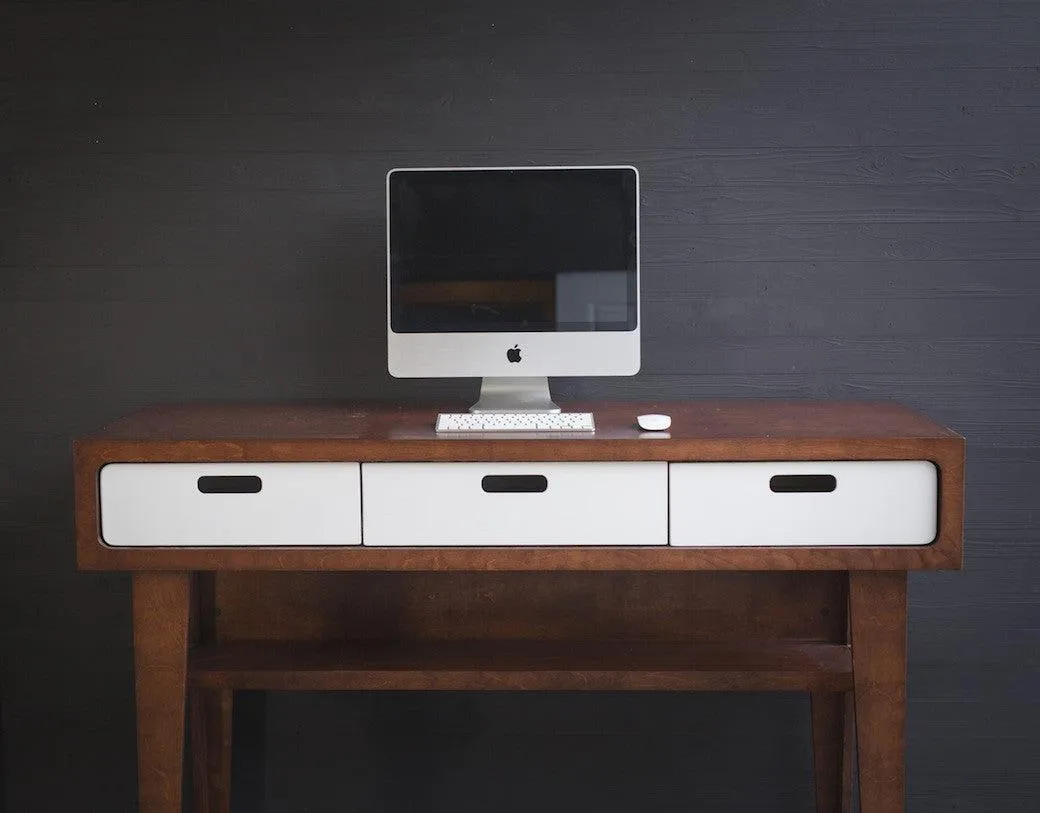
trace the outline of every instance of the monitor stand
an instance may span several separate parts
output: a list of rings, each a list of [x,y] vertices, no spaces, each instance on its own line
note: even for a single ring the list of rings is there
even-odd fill
[[[547,377],[484,377],[482,381],[479,400],[468,409],[473,413],[493,412],[528,413],[560,413],[562,409],[551,400]]]

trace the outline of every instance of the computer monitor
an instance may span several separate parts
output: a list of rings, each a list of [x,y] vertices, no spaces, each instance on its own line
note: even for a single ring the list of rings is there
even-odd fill
[[[387,173],[388,368],[394,377],[482,377],[481,398],[471,411],[560,411],[549,396],[547,376],[615,376],[636,374],[640,366],[639,249],[639,186],[637,169],[630,166],[582,166],[572,167],[420,168],[394,169]]]

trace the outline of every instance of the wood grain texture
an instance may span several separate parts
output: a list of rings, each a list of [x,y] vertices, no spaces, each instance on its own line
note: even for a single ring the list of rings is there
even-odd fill
[[[810,693],[810,710],[815,800],[817,813],[851,813],[853,801],[853,771],[855,750],[854,705],[852,692],[839,693],[815,691]],[[834,597],[835,603],[826,618],[828,622],[827,640],[849,643],[848,611],[849,574],[841,574],[835,587],[841,594]],[[834,607],[840,607],[846,612],[833,612]]]
[[[1010,218],[991,222],[825,222],[785,223],[786,228],[762,228],[762,224],[658,222],[649,217],[643,236],[646,247],[640,258],[648,267],[669,266],[675,268],[691,262],[795,262],[807,260],[835,263],[899,260],[913,265],[942,261],[1006,262],[1037,259],[1040,242],[1034,222],[1016,222]],[[241,247],[220,240],[220,235],[187,215],[170,232],[177,238],[164,243],[145,239],[141,231],[147,221],[134,222],[133,213],[102,231],[83,232],[81,243],[52,245],[36,237],[42,225],[32,210],[17,216],[18,230],[7,245],[5,263],[16,266],[75,267],[138,265],[150,268],[226,266],[237,259],[266,268],[277,268],[280,262],[323,264],[324,251],[351,258],[348,262],[366,266],[385,258],[385,233],[378,218],[352,220],[348,209],[313,219],[292,211],[282,226],[289,231],[320,227],[336,233],[325,244],[299,249],[279,238],[272,219],[281,216],[282,206],[273,204],[258,212],[239,211],[251,201],[248,194],[235,201],[220,200],[210,207],[216,219],[222,206],[232,210],[227,228],[236,232],[258,230],[254,240]],[[378,315],[358,308],[355,317],[363,323],[378,323]],[[190,195],[180,206],[189,210],[199,201]],[[203,297],[199,302],[203,314],[211,314]],[[77,225],[74,219],[61,224],[67,229]],[[234,299],[222,304],[235,308]]]
[[[575,572],[497,573],[285,573],[221,571],[215,575],[216,636],[210,642],[261,641],[325,642],[399,640],[578,640],[590,638],[647,641],[798,640],[808,642],[845,643],[846,575],[824,572],[741,573],[729,572],[665,573],[587,573]]]
[[[192,685],[214,688],[281,690],[521,690],[668,691],[683,690],[752,691],[812,690],[843,691],[851,687],[851,658],[845,645],[774,642],[694,642],[584,641],[445,641],[353,642],[335,647],[293,644],[227,644],[194,652],[189,666]]]
[[[907,600],[907,578],[905,573],[856,573],[850,575],[850,622],[855,691],[855,710],[859,772],[860,810],[864,813],[902,813],[905,805],[905,753],[907,654],[906,640]]]
[[[672,410],[673,422],[663,445],[667,448],[678,442],[733,441],[767,444],[772,440],[798,440],[808,445],[807,453],[814,453],[813,442],[828,440],[953,439],[957,434],[911,409],[892,402],[775,401],[757,400],[704,400],[665,404],[604,402],[568,404],[569,410],[592,410],[600,419],[595,435],[576,438],[544,436],[522,439],[520,444],[534,455],[545,454],[544,440],[565,453],[579,447],[641,438],[634,421],[638,410],[666,406]],[[461,445],[469,453],[473,448],[465,437],[437,437],[432,425],[438,409],[453,405],[360,401],[304,403],[174,404],[145,409],[115,421],[87,438],[98,443],[125,441],[179,441],[192,443],[197,454],[204,453],[207,442],[237,439],[275,442],[297,440],[348,440],[374,442],[425,440],[435,449]],[[491,435],[483,441],[500,441],[505,449],[516,445],[516,438],[501,440]],[[404,459],[410,452],[406,445],[398,457],[391,452],[385,459]],[[640,448],[652,447],[644,439]],[[430,460],[441,456],[430,451]]]
[[[438,438],[431,427],[438,408],[357,404],[172,406],[146,410],[75,444],[78,564],[87,569],[304,570],[813,570],[945,568],[960,567],[963,514],[963,438],[911,410],[893,403],[821,402],[707,401],[703,402],[577,403],[567,407],[596,413],[597,434],[582,438]],[[935,462],[940,476],[939,532],[934,544],[910,548],[578,548],[437,548],[423,549],[335,548],[115,549],[102,544],[99,531],[97,487],[100,468],[109,462],[352,461],[415,461],[664,460],[668,461],[859,460],[919,459]],[[648,412],[669,413],[674,421],[667,437],[642,438],[633,416]]]
[[[971,190],[1034,188],[1040,178],[1040,165],[1033,146],[1026,144],[992,152],[981,146],[862,146],[803,148],[789,146],[712,149],[692,144],[668,149],[638,147],[625,151],[621,157],[639,167],[650,209],[645,213],[650,222],[669,223],[668,202],[678,205],[680,193],[687,193],[676,216],[690,217],[702,195],[735,190],[796,186],[822,192],[831,189],[849,196],[868,196],[873,188],[967,192]],[[304,209],[291,217],[322,215],[311,196],[331,197],[337,207],[359,212],[386,172],[386,158],[380,154],[339,148],[328,152],[165,153],[58,155],[45,162],[30,158],[10,168],[12,182],[24,184],[32,180],[52,187],[63,183],[75,191],[114,182],[134,195],[145,195],[157,187],[170,195],[158,202],[171,217],[184,217],[184,212],[173,205],[178,200],[199,205],[227,207],[241,195],[256,195],[259,209],[280,208],[290,196]],[[524,164],[543,165],[568,162],[573,153],[548,144],[526,148]],[[455,150],[431,144],[423,150],[423,157],[436,165],[450,165],[457,157]],[[502,159],[502,149],[491,147],[466,151],[473,164],[492,165]],[[268,283],[289,282],[266,263],[253,271],[264,273],[264,285],[243,295],[263,293]],[[309,286],[323,268],[316,262],[298,282]],[[357,283],[378,285],[379,279],[346,277]],[[231,271],[211,261],[212,270]]]
[[[691,74],[691,58],[700,73],[767,71],[782,77],[784,72],[829,69],[837,74],[883,70],[900,77],[906,72],[1002,69],[1029,69],[1032,65],[1030,50],[1013,22],[992,21],[984,29],[1000,42],[984,39],[973,29],[906,24],[880,37],[869,31],[728,32],[724,37],[704,32],[649,33],[631,37],[575,37],[558,31],[488,37],[480,33],[449,32],[441,36],[368,38],[343,32],[317,37],[283,37],[278,62],[284,73],[270,77],[270,85],[259,87],[245,75],[226,76],[224,83],[238,107],[220,107],[221,99],[207,97],[167,69],[185,59],[183,40],[172,38],[155,42],[145,55],[132,44],[114,43],[102,58],[90,52],[89,43],[75,37],[52,36],[21,59],[29,67],[23,86],[32,92],[46,85],[49,78],[39,63],[60,53],[81,57],[85,69],[57,93],[28,93],[12,101],[16,112],[63,109],[96,114],[87,87],[119,78],[105,106],[105,112],[157,112],[177,108],[192,112],[291,111],[306,106],[333,108],[362,71],[369,80],[386,86],[405,76],[420,81],[432,75],[466,76],[490,73],[496,79],[513,72],[534,77],[589,75]],[[245,53],[255,58],[265,51],[268,37],[242,34],[238,40]],[[220,38],[194,41],[206,57],[217,58]],[[126,58],[136,58],[140,73],[125,77],[116,73]],[[297,73],[320,65],[324,69],[301,87]],[[263,92],[275,85],[297,87],[297,94]],[[11,43],[17,56],[26,42]]]
[[[140,573],[133,577],[133,629],[135,689],[137,715],[138,789],[140,813],[181,813],[186,685],[191,587],[190,575],[182,573]]]
[[[851,693],[840,693],[815,691],[811,693],[811,713],[815,795],[817,813],[851,813],[853,800],[852,787],[855,732],[853,725],[853,697]]]
[[[234,692],[228,689],[208,689],[195,687],[189,692],[190,724],[190,751],[192,758],[193,813],[231,813],[232,750],[233,736],[232,726],[233,718]]]
[[[648,13],[621,0],[596,3],[596,14],[590,14],[587,4],[495,6],[495,29],[511,34],[587,34],[597,38],[680,32],[716,34],[763,31],[775,35],[802,31],[871,33],[918,25],[922,31],[969,28],[1005,23],[1020,31],[1036,24],[1030,0],[1009,0],[994,7],[982,7],[970,0],[924,0],[910,8],[897,0],[874,0],[870,3],[783,6],[719,5],[700,13],[669,3],[654,3]],[[93,40],[110,33],[119,43],[130,31],[148,42],[165,40],[210,42],[219,47],[230,30],[249,38],[265,38],[284,33],[284,15],[272,12],[244,17],[231,8],[206,6],[193,15],[183,15],[178,3],[159,3],[151,10],[105,17],[68,0],[40,9],[32,4],[18,16],[27,34],[49,33],[59,40]],[[305,4],[292,18],[296,24],[291,33],[306,40],[317,35],[382,38],[456,35],[461,29],[477,37],[490,33],[491,23],[479,14],[487,5],[472,0],[446,5],[438,15],[428,16],[421,13],[427,7],[415,0],[392,0],[364,10],[364,28],[359,30],[359,15],[354,9],[326,3]],[[131,41],[123,46],[138,54],[144,47]],[[13,44],[25,41],[12,33],[8,40]]]
[[[684,98],[654,98],[650,81],[633,90],[633,98],[641,101],[619,110],[603,97],[595,108],[567,107],[568,102],[578,102],[580,95],[560,96],[539,104],[511,94],[511,102],[520,108],[509,122],[495,118],[495,102],[471,106],[466,116],[428,116],[422,120],[399,111],[395,116],[373,111],[348,118],[344,113],[289,115],[282,114],[196,115],[186,128],[184,114],[173,112],[86,118],[76,113],[23,113],[24,132],[39,131],[39,138],[31,143],[19,130],[0,131],[0,147],[21,153],[138,154],[152,150],[163,153],[235,152],[245,140],[260,152],[337,152],[351,135],[353,148],[407,158],[424,138],[443,145],[457,145],[457,154],[485,151],[497,145],[507,155],[524,155],[528,145],[552,142],[573,154],[588,155],[590,139],[595,139],[595,154],[614,157],[656,143],[664,150],[680,149],[692,143],[720,150],[736,147],[751,148],[784,144],[809,150],[864,145],[883,147],[958,147],[966,144],[989,144],[999,149],[1019,149],[1030,143],[1027,134],[1035,119],[1035,111],[1025,106],[996,107],[985,116],[960,108],[949,95],[940,107],[879,102],[889,120],[868,111],[843,110],[844,115],[829,118],[827,100],[807,109],[785,111],[779,102],[760,95],[761,110],[752,101],[719,112],[716,117],[697,116]],[[63,246],[61,252],[95,251],[104,245],[93,241],[87,247]],[[256,243],[273,247],[286,245],[259,231]],[[600,121],[625,116],[626,127],[602,127]],[[205,252],[183,245],[177,255],[203,257]],[[135,248],[150,249],[154,241],[137,237]],[[201,240],[211,234],[211,229],[197,227],[191,231]],[[205,240],[202,248],[220,249],[220,242]],[[110,247],[107,256],[127,256]],[[234,253],[226,245],[222,256],[229,259]],[[149,259],[161,257],[159,251],[149,251]],[[981,105],[994,105],[994,100],[983,98]],[[475,121],[491,123],[475,129]],[[404,162],[390,158],[387,165]]]
[[[651,207],[640,221],[649,234],[675,234],[677,226],[764,224],[835,224],[1036,222],[1040,217],[1036,200],[1037,182],[1029,183],[1029,158],[1024,156],[1021,164],[1009,171],[1010,177],[942,184],[936,181],[913,184],[885,183],[880,168],[875,177],[864,167],[861,178],[844,178],[827,183],[774,180],[765,182],[698,183],[693,197],[689,185],[700,180],[692,175],[698,171],[734,174],[754,171],[754,161],[749,158],[747,171],[736,159],[715,158],[716,166],[688,167],[680,175],[669,175],[667,165],[655,171],[639,166],[642,183],[652,183]],[[226,212],[226,218],[244,221],[262,213],[280,211],[290,199],[296,204],[295,218],[319,222],[331,219],[330,211],[352,211],[369,197],[366,187],[338,188],[312,191],[313,197],[300,199],[300,190],[269,188],[181,189],[164,198],[152,214],[180,232],[196,227],[189,207]],[[147,214],[130,210],[121,214],[121,228],[128,231],[146,223]],[[284,172],[293,168],[259,165],[257,171]],[[899,160],[896,148],[879,150],[889,160]],[[859,195],[865,182],[870,185],[868,200]],[[882,160],[865,153],[867,167]],[[23,223],[32,224],[30,213],[17,215]],[[686,156],[678,147],[676,165]],[[381,175],[374,172],[371,181],[376,184]],[[95,159],[100,172],[106,162]],[[827,149],[819,161],[826,166]],[[371,169],[361,164],[359,174]],[[145,164],[143,171],[157,171]],[[824,176],[826,168],[816,170]]]

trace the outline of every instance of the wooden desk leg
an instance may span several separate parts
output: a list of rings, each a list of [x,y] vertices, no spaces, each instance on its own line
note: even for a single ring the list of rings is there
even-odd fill
[[[185,697],[191,588],[190,573],[140,573],[134,575],[132,592],[138,757],[139,813],[182,813],[182,791]]]
[[[905,808],[905,764],[907,585],[907,572],[859,572],[850,574],[849,608],[855,694],[855,706],[861,813],[902,813]]]
[[[851,693],[827,692],[812,692],[811,698],[812,734],[816,804],[817,813],[851,813],[852,772],[852,726],[853,714]]]
[[[195,688],[191,693],[190,735],[193,763],[194,813],[230,813],[230,796],[233,702],[233,692],[229,690]]]

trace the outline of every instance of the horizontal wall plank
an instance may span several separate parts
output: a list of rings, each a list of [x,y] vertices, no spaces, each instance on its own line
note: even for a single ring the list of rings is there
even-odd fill
[[[981,32],[957,31],[954,39],[921,31],[844,35],[724,35],[587,38],[568,36],[511,38],[461,37],[344,40],[317,38],[282,41],[273,49],[270,38],[250,40],[230,37],[222,41],[160,41],[100,50],[90,41],[71,47],[61,42],[52,43],[53,55],[37,48],[20,62],[20,80],[10,106],[13,111],[73,110],[87,115],[100,112],[273,113],[342,110],[349,113],[393,109],[404,98],[423,100],[435,89],[432,98],[463,100],[484,89],[506,103],[517,90],[564,93],[582,91],[590,101],[603,95],[612,82],[625,97],[636,87],[661,98],[689,92],[694,99],[782,87],[785,96],[811,88],[814,95],[884,86],[915,94],[924,86],[936,90],[937,99],[917,98],[930,107],[953,94],[983,91],[994,100],[1032,102],[1023,92],[1033,83],[1034,51],[1020,31],[990,31],[993,57],[977,45]],[[387,95],[369,93],[371,86],[387,90]],[[53,80],[65,73],[59,86]]]
[[[770,262],[789,260],[846,261],[911,261],[968,260],[991,262],[1007,260],[1035,260],[1040,258],[1040,232],[1032,223],[894,224],[791,224],[766,228],[756,225],[706,225],[689,227],[648,223],[644,231],[643,264],[652,273],[655,264],[688,261]]]
[[[360,21],[370,37],[464,33],[487,35],[555,32],[605,34],[616,33],[842,31],[873,31],[879,28],[926,24],[970,29],[995,22],[1019,24],[1025,31],[1036,24],[1035,3],[1025,0],[1003,0],[999,4],[981,5],[973,0],[921,0],[910,6],[900,0],[874,0],[870,3],[840,0],[798,4],[713,4],[703,7],[660,0],[648,0],[635,6],[625,0],[607,0],[591,6],[581,2],[563,3],[535,0],[527,3],[490,6],[482,0],[457,0],[434,8],[420,0],[387,0],[345,4],[319,3],[307,0],[283,8],[275,4],[258,4],[246,15],[227,5],[194,3],[191,14],[184,14],[182,3],[166,0],[138,8],[124,3],[22,2],[8,4],[17,7],[19,30],[27,34],[117,39],[128,34],[144,38],[195,36],[201,33],[236,31],[263,35],[357,33]]]
[[[1029,695],[1040,677],[1040,667],[1019,667],[993,668],[962,666],[952,664],[932,665],[914,663],[916,643],[911,639],[909,655],[912,665],[908,675],[910,702],[922,710],[925,704],[955,703],[964,707],[983,707],[995,699],[1002,701],[1002,708],[1012,708],[1024,703],[1036,704]],[[928,580],[930,574],[922,579],[917,573],[911,576],[910,607],[914,607],[919,583]],[[922,734],[925,729],[918,729]]]
[[[859,302],[863,313],[847,317],[862,324],[893,308],[915,319],[912,309],[955,308],[961,303],[975,302],[982,317],[996,304],[1016,300],[1012,310],[1028,314],[1040,297],[1040,259],[971,261],[806,259],[778,261],[725,261],[656,263],[644,266],[641,294],[644,307],[676,315],[686,309],[712,322],[724,321],[736,334],[775,333],[761,328],[774,316],[760,312],[770,302],[780,303],[777,310],[790,316],[795,308],[807,318],[828,319],[826,311]],[[217,257],[187,265],[171,261],[143,264],[78,264],[0,265],[0,300],[10,302],[166,302],[223,299],[241,301],[322,301],[330,299],[380,301],[385,297],[385,248],[380,241],[365,241],[349,260],[312,256],[285,263],[281,257],[258,258],[247,265],[221,263]],[[649,309],[643,319],[643,329],[651,333],[656,329]],[[735,318],[738,307],[754,318],[746,321]],[[950,322],[945,329],[959,332],[960,326]],[[826,300],[827,309],[809,304]],[[985,323],[973,314],[967,318]]]
[[[1021,339],[902,338],[862,338],[782,336],[770,337],[718,337],[693,345],[677,346],[669,339],[658,340],[652,336],[644,338],[644,371],[655,374],[689,374],[691,367],[715,374],[774,374],[790,372],[827,376],[855,373],[890,374],[894,377],[926,374],[937,367],[950,376],[970,374],[974,370],[999,366],[1008,375],[1033,376],[1040,353],[1040,337]]]
[[[913,768],[911,789],[913,804],[920,804],[922,810],[940,809],[955,799],[958,813],[987,813],[998,808],[1004,813],[1033,813],[1035,807],[1036,789],[1040,787],[1040,773],[1035,769],[1021,771],[998,769],[991,773],[968,771],[951,767],[929,767]],[[1007,743],[1006,747],[1021,751],[1024,745],[1016,739]],[[992,748],[994,741],[990,740],[978,747]],[[958,761],[957,765],[966,764]]]
[[[1020,188],[1034,190],[1040,182],[1040,137],[1037,144],[994,150],[987,147],[857,147],[801,149],[779,148],[635,148],[615,152],[537,148],[458,151],[421,147],[391,151],[354,151],[345,147],[329,153],[232,151],[228,152],[169,153],[20,156],[0,181],[0,188],[28,203],[49,196],[118,191],[125,196],[181,194],[191,192],[326,194],[354,194],[368,205],[383,192],[383,178],[388,168],[400,166],[479,166],[576,164],[581,162],[633,164],[639,169],[644,195],[649,199],[721,189],[775,185],[805,188],[840,186],[853,190],[872,186],[926,187],[1014,191]]]
[[[915,645],[915,661],[920,664],[943,665],[950,662],[949,652],[959,652],[956,662],[971,667],[1013,667],[1031,659],[1026,653],[1033,653],[1038,629],[1036,619],[1026,616],[1026,605],[1022,602],[1003,604],[994,603],[992,593],[983,600],[960,600],[964,590],[957,586],[946,607],[939,610],[922,607],[915,610],[916,623],[920,629],[928,629],[932,640]],[[1007,570],[981,572],[978,577],[998,582],[1007,576]],[[961,571],[962,579],[969,571]],[[954,627],[950,630],[938,631],[946,627]]]
[[[319,306],[312,302],[238,301],[230,299],[207,302],[141,303],[24,303],[0,304],[6,335],[19,340],[0,362],[6,365],[28,364],[40,350],[31,339],[56,330],[64,341],[47,345],[51,352],[72,362],[72,351],[85,355],[80,361],[84,370],[94,370],[105,354],[86,353],[82,340],[98,341],[98,350],[116,354],[121,361],[154,362],[155,354],[170,353],[169,363],[179,363],[180,357],[194,356],[189,368],[230,336],[250,336],[239,356],[214,358],[206,364],[258,366],[300,354],[302,363],[345,367],[347,357],[353,370],[379,370],[385,376],[385,316],[382,308],[348,312],[335,300]],[[818,376],[822,393],[831,381],[836,385],[862,377],[889,377],[893,383],[910,377],[947,378],[955,387],[966,378],[989,385],[996,380],[1007,380],[1011,388],[1019,388],[1025,402],[1036,393],[1032,385],[1040,356],[1040,336],[965,338],[957,336],[877,336],[723,335],[694,337],[654,332],[643,336],[643,373],[635,380],[640,387],[695,382],[705,375],[726,383],[766,376]],[[158,365],[152,376],[161,377],[167,372]],[[999,369],[999,377],[979,373]],[[137,333],[143,338],[139,344],[129,340]]]
[[[8,57],[18,71],[17,109],[57,109],[60,105],[89,112],[97,102],[141,100],[161,89],[183,99],[186,79],[196,86],[212,80],[212,66],[221,64],[220,86],[235,89],[237,95],[262,101],[261,88],[247,86],[247,70],[283,75],[308,71],[311,82],[292,91],[317,99],[317,91],[340,90],[361,77],[370,84],[403,75],[421,77],[432,73],[457,77],[484,72],[541,77],[564,75],[814,70],[865,71],[1020,69],[1035,65],[1035,45],[1018,23],[998,23],[972,28],[911,25],[871,31],[679,33],[591,36],[584,32],[569,34],[487,36],[482,34],[373,38],[367,34],[305,35],[279,40],[273,49],[271,36],[228,32],[223,35],[135,38],[97,48],[97,39],[68,37],[10,41]],[[236,53],[237,70],[227,73],[230,52]],[[267,103],[284,103],[288,97],[284,93],[272,100],[269,93]],[[54,78],[65,75],[65,81],[55,87]],[[99,94],[98,82],[111,82]],[[126,64],[134,65],[133,75],[126,74]]]
[[[651,142],[663,149],[690,147],[783,147],[966,146],[1014,147],[1035,143],[1036,107],[973,105],[970,95],[963,100],[947,97],[947,106],[907,104],[880,90],[879,110],[853,106],[836,116],[825,101],[805,109],[784,109],[765,93],[714,111],[689,104],[687,97],[650,98],[644,88],[627,97],[607,96],[598,104],[585,103],[579,96],[547,99],[519,97],[510,109],[486,94],[462,116],[447,102],[424,116],[405,103],[394,113],[269,115],[259,114],[185,116],[181,114],[89,116],[61,113],[19,114],[17,126],[0,130],[0,153],[72,152],[82,154],[143,153],[193,153],[211,151],[333,151],[344,148],[392,151],[424,145],[459,152],[495,148],[521,150],[529,144],[553,144],[559,149],[605,152],[638,149]]]
[[[686,222],[694,226],[705,224],[755,224],[770,225],[812,223],[925,223],[958,222],[967,223],[1037,221],[1040,217],[1040,186],[1023,185],[1012,187],[1004,183],[966,187],[916,187],[901,185],[874,185],[867,188],[852,185],[804,186],[797,184],[773,184],[754,187],[729,186],[724,189],[700,189],[695,186],[679,190],[663,190],[647,197],[647,219],[655,219],[655,212],[667,212],[668,223]]]
[[[647,300],[669,299],[678,302],[688,298],[699,300],[714,295],[721,298],[757,294],[782,299],[803,296],[828,302],[845,298],[858,298],[866,304],[891,300],[943,297],[977,297],[984,302],[987,297],[1019,296],[1028,298],[1040,295],[1040,278],[1035,272],[1039,262],[1035,259],[968,261],[944,259],[930,260],[906,260],[885,258],[852,260],[843,256],[824,260],[713,261],[656,265],[647,269],[642,280],[642,291]]]
[[[236,265],[243,268],[274,264],[287,268],[323,261],[377,275],[385,265],[385,224],[378,205],[362,213],[325,210],[313,215],[314,206],[300,206],[300,211],[258,205],[195,213],[185,206],[174,223],[154,219],[147,209],[116,198],[105,215],[106,205],[98,201],[92,210],[87,202],[71,218],[47,221],[46,212],[27,210],[11,213],[13,235],[5,246],[7,266],[67,265]],[[958,223],[784,224],[765,227],[757,224],[703,224],[695,227],[656,220],[647,215],[642,232],[642,270],[651,279],[657,268],[699,262],[751,262],[970,261],[992,263],[1040,259],[1040,230],[1031,222]]]
[[[659,121],[680,116],[720,122],[737,115],[780,118],[808,114],[850,120],[867,112],[880,117],[953,111],[967,116],[1010,108],[1037,109],[1040,77],[1033,68],[956,69],[877,71],[823,69],[819,66],[796,70],[743,72],[683,70],[657,73],[570,73],[541,78],[494,66],[461,65],[456,76],[421,68],[373,78],[371,87],[356,70],[324,80],[313,66],[302,66],[298,72],[261,65],[263,82],[257,82],[258,66],[247,62],[239,68],[224,55],[218,69],[192,81],[176,72],[150,82],[114,76],[109,82],[86,81],[80,90],[63,82],[61,91],[47,92],[49,83],[14,94],[9,113],[16,120],[54,115],[73,116],[98,125],[152,115],[186,119],[240,116],[340,119],[360,123],[374,116],[419,119],[448,116],[466,123],[496,115],[521,120],[526,116],[543,115],[553,121],[576,111],[592,116],[648,116]]]
[[[644,176],[645,200],[642,220],[648,229],[656,225],[792,224],[809,223],[950,223],[1035,222],[1040,220],[1040,183],[983,182],[945,186],[911,186],[895,184],[809,186],[793,183],[746,186],[700,186],[695,180],[684,185],[669,183],[657,184],[654,176]],[[139,183],[124,188],[107,179],[92,187],[82,186],[67,198],[73,206],[77,197],[104,207],[98,214],[125,221],[137,215],[169,228],[206,218],[221,225],[263,212],[291,211],[295,217],[311,216],[317,223],[337,214],[346,221],[374,215],[382,202],[384,169],[378,178],[361,179],[346,189],[303,195],[302,190],[268,191],[203,192],[150,189]],[[155,196],[155,203],[143,212],[132,203],[142,195]],[[2,213],[12,216],[31,216],[32,212],[16,204]],[[89,217],[89,212],[71,212],[67,217]],[[98,196],[103,189],[109,193],[103,203]]]
[[[829,338],[839,342],[842,338],[897,340],[905,337],[910,341],[923,337],[991,340],[997,335],[1009,339],[1040,340],[1040,297],[1007,295],[998,297],[970,296],[946,296],[937,283],[937,292],[931,297],[901,297],[896,291],[888,298],[862,299],[854,289],[822,306],[807,306],[808,295],[764,292],[756,296],[713,296],[707,290],[702,297],[677,300],[644,298],[642,310],[645,339],[656,342],[664,341],[687,347],[690,342],[708,340],[721,336],[733,338],[783,337],[788,336]]]

